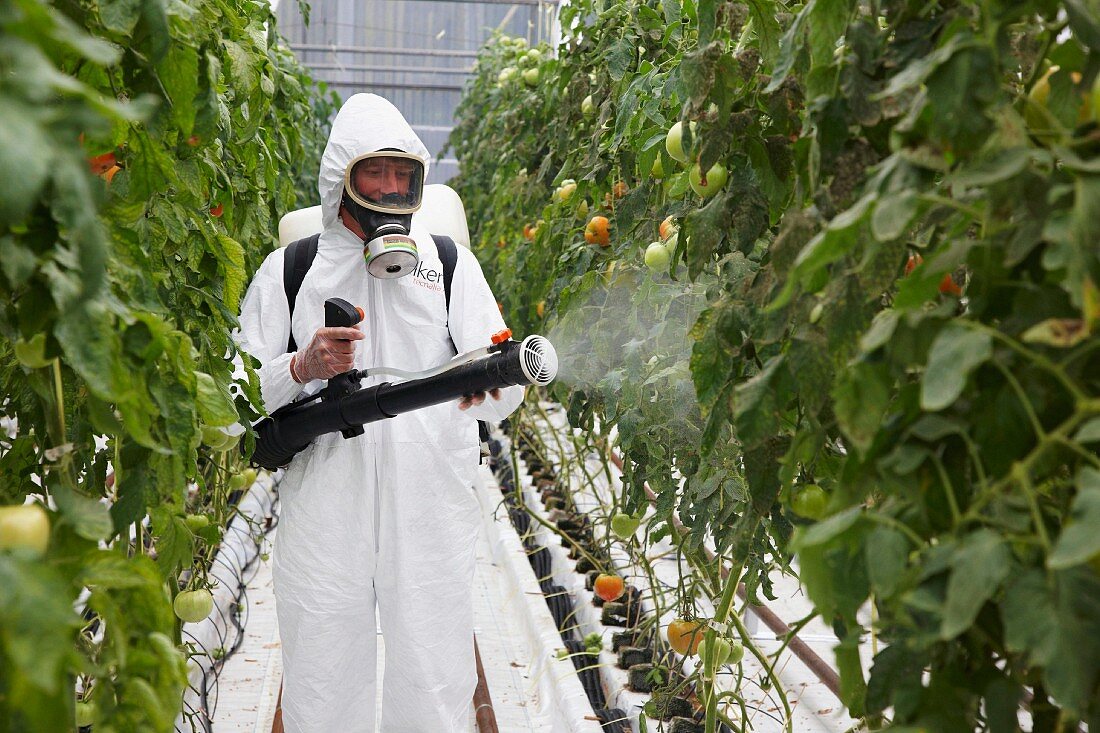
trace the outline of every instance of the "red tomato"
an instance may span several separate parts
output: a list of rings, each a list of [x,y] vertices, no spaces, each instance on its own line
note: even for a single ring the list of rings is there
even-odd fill
[[[915,253],[909,255],[904,271],[904,275],[908,277],[916,267],[923,263],[922,255]]]
[[[944,274],[944,276],[939,285],[939,292],[943,294],[958,297],[963,294],[963,290],[955,281],[951,273]]]

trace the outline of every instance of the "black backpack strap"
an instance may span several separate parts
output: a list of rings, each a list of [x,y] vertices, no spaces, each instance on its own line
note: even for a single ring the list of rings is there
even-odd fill
[[[306,274],[310,268],[317,252],[320,233],[295,241],[287,246],[284,256],[283,279],[285,292],[289,308],[289,313],[291,324],[295,306],[296,298]],[[291,333],[288,340],[287,353],[298,350],[291,328]]]
[[[457,246],[453,239],[447,236],[432,234],[432,238],[436,245],[438,255],[442,264],[443,270],[445,297],[449,327],[449,312],[451,297],[452,283],[458,257]],[[488,441],[490,433],[488,422],[478,420],[480,442],[484,443]],[[452,343],[457,354],[457,345],[455,345],[452,336]]]
[[[436,245],[438,255],[442,263],[444,279],[445,298],[449,322],[449,311],[451,296],[452,281],[457,262],[457,246],[453,239],[447,236],[432,234],[432,238]]]

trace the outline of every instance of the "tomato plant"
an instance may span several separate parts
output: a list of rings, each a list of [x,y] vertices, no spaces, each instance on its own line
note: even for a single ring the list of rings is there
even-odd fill
[[[497,47],[485,47],[459,109],[452,144],[462,172],[452,183],[469,206],[472,242],[515,330],[551,331],[570,380],[547,391],[567,409],[571,427],[601,433],[623,455],[623,493],[615,505],[634,515],[651,505],[646,537],[675,539],[689,557],[710,540],[725,566],[740,570],[750,598],[768,592],[772,571],[796,572],[816,610],[841,637],[833,654],[847,711],[868,725],[966,731],[1015,727],[1017,708],[1026,706],[1038,731],[1100,723],[1100,614],[1100,579],[1090,565],[1100,541],[1082,527],[1099,523],[1100,432],[1100,201],[1098,129],[1082,113],[1100,83],[1100,31],[1094,13],[1077,4],[917,4],[904,0],[863,3],[607,3],[579,0],[561,8],[563,39],[555,58],[544,52],[538,85],[505,100],[492,81],[508,60]],[[602,201],[618,180],[639,181],[613,207],[616,247],[597,251],[578,237],[574,199]],[[655,226],[671,214],[684,230],[668,243],[672,278],[652,278],[631,242],[649,242]],[[679,591],[685,617],[699,592],[718,594],[717,568],[699,559],[695,585]],[[858,654],[871,602],[881,645],[868,676]],[[693,166],[725,168],[725,184],[705,198],[691,186]],[[521,222],[544,218],[545,230],[529,247],[497,249],[497,239],[519,240]],[[828,487],[828,517],[795,502],[808,484]],[[554,199],[556,183],[572,178],[569,207]],[[534,317],[539,302],[551,303],[548,324]]]
[[[185,4],[49,3],[13,0],[0,15],[0,130],[0,173],[8,183],[0,200],[0,380],[11,429],[0,452],[0,504],[22,504],[28,495],[40,496],[52,509],[21,508],[23,540],[34,552],[0,552],[0,728],[64,731],[74,726],[76,677],[92,689],[104,730],[172,730],[186,685],[186,657],[169,593],[184,569],[203,579],[212,558],[214,528],[188,529],[188,514],[228,522],[227,483],[241,459],[227,450],[238,439],[203,437],[203,426],[253,422],[260,401],[251,358],[237,353],[230,335],[248,278],[278,240],[273,223],[311,194],[332,99],[307,76],[279,39],[269,5],[201,0]],[[241,378],[228,356],[240,356]]]

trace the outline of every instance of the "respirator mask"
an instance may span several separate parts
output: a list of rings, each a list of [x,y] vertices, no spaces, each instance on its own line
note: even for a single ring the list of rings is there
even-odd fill
[[[412,214],[421,207],[424,179],[424,166],[422,161],[414,155],[398,151],[384,150],[363,155],[353,160],[346,169],[343,203],[361,227],[365,235],[364,256],[368,272],[375,277],[386,279],[399,278],[412,272],[419,260],[416,244],[410,236]]]

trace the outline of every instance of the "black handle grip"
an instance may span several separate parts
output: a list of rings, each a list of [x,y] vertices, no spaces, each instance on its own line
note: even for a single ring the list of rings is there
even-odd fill
[[[339,298],[330,298],[325,301],[324,309],[325,313],[325,327],[352,327],[362,320],[361,311],[346,300]]]

